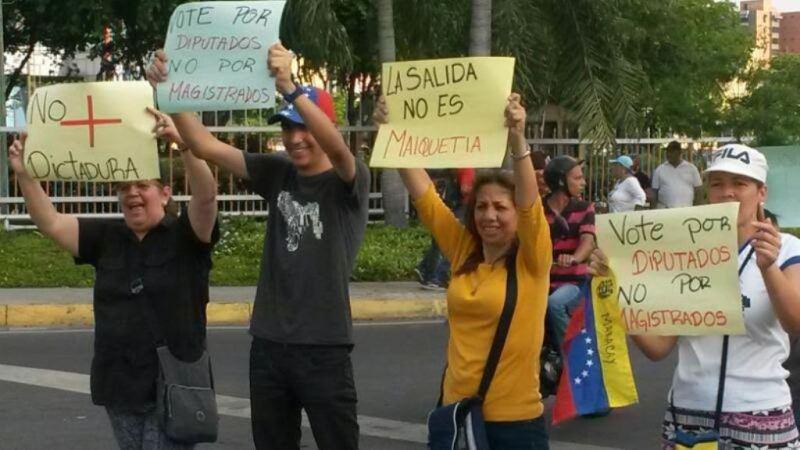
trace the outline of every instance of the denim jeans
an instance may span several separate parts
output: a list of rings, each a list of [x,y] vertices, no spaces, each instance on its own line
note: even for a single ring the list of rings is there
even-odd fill
[[[301,408],[306,411],[317,446],[321,450],[335,449],[348,450],[358,449],[359,429],[356,416],[356,395],[349,346],[297,345],[277,343],[254,337],[251,345],[250,362],[250,386],[252,430],[256,449],[294,450],[300,448],[301,428]]]
[[[486,422],[485,424],[490,450],[549,450],[549,440],[544,418],[540,417],[532,420],[509,422]]]
[[[560,350],[564,337],[570,318],[571,311],[579,305],[582,295],[580,287],[572,284],[566,284],[559,287],[552,293],[548,296],[548,307],[547,316],[551,327],[552,335]]]
[[[434,239],[431,239],[431,245],[425,253],[417,268],[421,278],[420,282],[423,284],[432,283],[445,287],[449,281],[450,273],[450,265],[448,260],[444,257]]]
[[[148,413],[121,412],[106,408],[111,424],[114,435],[120,450],[188,450],[193,449],[195,445],[176,443],[167,436],[161,426],[161,422],[155,410],[155,404]]]

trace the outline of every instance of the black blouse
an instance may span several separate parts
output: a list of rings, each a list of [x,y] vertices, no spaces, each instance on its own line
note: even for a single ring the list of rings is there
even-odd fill
[[[196,360],[205,348],[206,309],[212,249],[219,237],[218,224],[214,230],[211,243],[202,243],[194,233],[184,210],[179,217],[167,216],[140,241],[122,221],[112,220],[79,219],[79,256],[75,259],[77,264],[92,264],[96,270],[94,289],[95,351],[91,371],[91,394],[94,403],[125,411],[144,412],[155,400],[155,381],[158,373],[157,346],[165,342],[175,356],[186,361]]]

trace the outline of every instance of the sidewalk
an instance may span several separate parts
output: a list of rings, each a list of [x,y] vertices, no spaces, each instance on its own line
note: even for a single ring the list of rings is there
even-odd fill
[[[11,289],[0,289],[0,328],[41,327],[84,327],[93,325],[92,288],[15,288]],[[351,307],[354,320],[379,320],[418,319],[442,317],[445,311],[445,293],[422,290],[417,282],[362,282],[350,284]],[[211,287],[207,315],[208,325],[245,324],[249,321],[256,288],[252,287]]]

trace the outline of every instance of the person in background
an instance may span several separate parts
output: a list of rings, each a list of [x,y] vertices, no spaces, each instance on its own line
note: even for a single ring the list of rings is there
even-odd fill
[[[627,156],[623,155],[609,161],[612,175],[616,181],[614,186],[608,197],[609,209],[610,213],[634,211],[637,206],[644,206],[646,201],[646,195],[633,173],[633,160]]]
[[[647,204],[646,206],[652,204],[655,200],[653,195],[651,179],[645,172],[641,170],[641,155],[637,154],[632,156],[633,164],[632,169],[634,175],[639,182],[640,187],[645,191]]]
[[[800,239],[780,231],[764,214],[763,205],[767,196],[767,160],[761,152],[743,145],[731,144],[716,150],[711,163],[705,173],[710,204],[736,202],[739,206],[737,225],[739,279],[745,328],[745,334],[729,336],[726,352],[722,336],[674,336],[632,335],[632,340],[649,359],[656,361],[664,359],[677,347],[678,358],[662,427],[663,450],[674,450],[681,434],[706,434],[718,424],[718,444],[720,449],[800,449],[800,439],[791,406],[793,397],[785,380],[789,374],[782,366],[790,351],[789,336],[800,334]],[[602,276],[609,272],[608,261],[600,248],[591,255],[591,273]],[[720,421],[715,421],[723,357],[727,360]]]
[[[450,275],[450,267],[449,263],[440,250],[435,239],[431,236],[431,242],[419,263],[414,270],[418,277],[419,282],[422,288],[427,290],[442,291],[446,290]],[[456,213],[461,206],[462,190],[457,177],[458,173],[450,169],[429,170],[437,192],[448,207]],[[467,190],[472,187],[464,185]]]
[[[493,379],[483,404],[487,436],[491,450],[513,449],[548,450],[548,438],[543,413],[544,408],[538,387],[539,355],[543,340],[548,275],[552,260],[549,230],[544,215],[528,147],[524,135],[525,111],[517,94],[511,94],[505,113],[506,125],[509,129],[509,151],[513,165],[513,174],[499,170],[483,171],[476,179],[467,209],[465,224],[461,223],[437,195],[430,178],[424,169],[399,169],[421,221],[435,237],[455,269],[447,293],[448,326],[450,331],[446,370],[442,384],[444,405],[476,395],[504,303],[507,268],[513,264],[516,269],[518,296],[508,335]],[[374,116],[377,123],[386,123],[388,112],[382,98]]]
[[[150,109],[156,120],[156,135],[178,144],[192,196],[187,207],[179,216],[174,213],[171,188],[161,179],[122,182],[115,185],[124,220],[79,218],[56,210],[38,180],[33,179],[24,168],[25,134],[9,148],[9,163],[16,176],[32,220],[40,232],[74,257],[76,264],[91,264],[96,270],[93,290],[94,338],[94,353],[91,367],[90,388],[92,403],[105,407],[118,445],[123,450],[160,449],[168,450],[189,449],[194,447],[172,441],[166,434],[156,410],[156,381],[160,369],[156,348],[166,344],[173,356],[190,363],[201,357],[206,346],[206,308],[209,298],[208,278],[211,266],[211,252],[219,236],[217,221],[216,183],[208,165],[189,152],[168,115]],[[164,342],[158,340],[157,334],[163,333]]]
[[[549,225],[553,252],[553,265],[550,272],[548,307],[547,316],[551,331],[551,335],[560,350],[572,310],[581,302],[581,285],[587,280],[588,268],[586,263],[594,247],[595,237],[595,212],[593,203],[580,199],[586,183],[583,173],[582,162],[565,155],[552,158],[544,170],[544,178],[550,192],[544,198],[544,212]]]
[[[790,349],[789,354],[782,367],[789,372],[788,378],[786,380],[790,390],[792,399],[792,408],[796,424],[800,424],[800,336],[796,335],[789,335]],[[765,218],[770,221],[779,228],[778,216],[769,210],[765,208],[764,213]]]
[[[460,168],[456,170],[460,196],[460,202],[459,206],[455,211],[457,216],[463,221],[465,212],[466,206],[473,191],[474,183],[476,174],[476,170],[473,168]]]
[[[544,151],[540,150],[536,150],[532,152],[531,158],[536,176],[538,189],[541,196],[546,196],[550,192],[544,177],[544,171],[550,159]]]
[[[698,170],[695,165],[683,159],[681,144],[676,141],[671,141],[666,148],[666,161],[659,165],[653,173],[652,182],[653,195],[655,199],[654,208],[669,208],[686,207],[700,204],[703,183]]]

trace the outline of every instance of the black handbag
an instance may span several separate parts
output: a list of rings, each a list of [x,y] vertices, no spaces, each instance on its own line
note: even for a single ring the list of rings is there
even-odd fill
[[[428,415],[428,448],[432,450],[489,450],[482,410],[482,404],[496,370],[508,333],[515,309],[517,296],[517,284],[515,262],[513,256],[507,270],[506,293],[504,305],[476,396],[467,398],[451,404],[442,406],[443,386],[444,374],[437,407]]]
[[[189,444],[217,441],[219,421],[210,357],[205,347],[200,357],[195,362],[185,362],[174,356],[168,347],[154,310],[145,297],[141,297],[145,317],[149,327],[159,345],[156,349],[159,363],[159,373],[156,382],[156,412],[166,435],[174,441]]]

